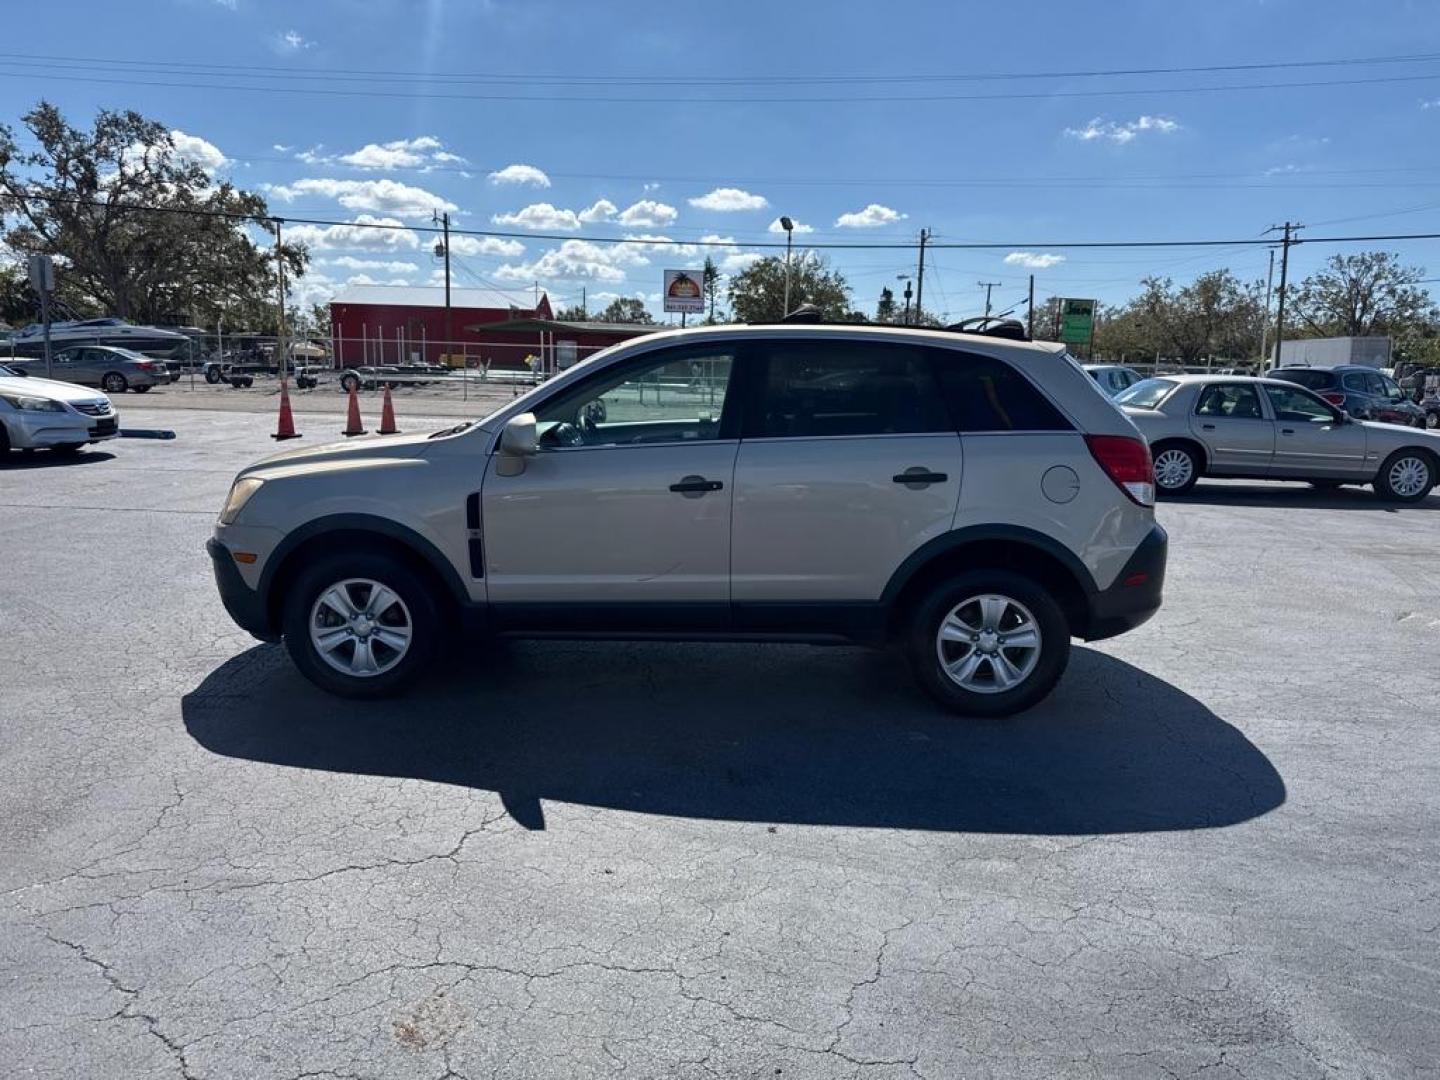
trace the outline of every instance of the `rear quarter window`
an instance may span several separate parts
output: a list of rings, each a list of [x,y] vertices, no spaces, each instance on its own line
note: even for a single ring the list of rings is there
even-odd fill
[[[945,350],[935,354],[935,369],[942,396],[956,429],[961,432],[1048,431],[1071,431],[1074,427],[1024,375],[1004,361],[976,354]]]
[[[1172,393],[1179,384],[1172,379],[1152,378],[1137,382],[1115,397],[1115,403],[1144,409],[1155,409]]]

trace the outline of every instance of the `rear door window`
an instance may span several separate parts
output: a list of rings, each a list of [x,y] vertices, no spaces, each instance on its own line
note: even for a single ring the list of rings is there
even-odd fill
[[[915,347],[888,343],[837,340],[832,342],[768,342],[760,346],[764,373],[755,407],[746,410],[746,437],[803,438],[930,433],[951,431],[925,351]]]
[[[948,350],[936,350],[935,366],[945,403],[958,431],[972,433],[1014,431],[1070,431],[1074,428],[1059,411],[1027,378],[1009,364],[997,358]]]
[[[1345,390],[1360,393],[1371,393],[1375,392],[1367,385],[1365,374],[1358,372],[1349,372],[1342,377],[1342,385]]]

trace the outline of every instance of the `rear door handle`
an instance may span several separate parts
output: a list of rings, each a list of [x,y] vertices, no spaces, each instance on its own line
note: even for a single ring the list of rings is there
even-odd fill
[[[935,472],[923,467],[909,467],[905,472],[892,476],[892,481],[916,489],[931,484],[945,483],[948,479],[948,473]]]
[[[1288,428],[1281,428],[1281,434],[1286,435],[1292,435],[1295,433],[1294,429]]]
[[[688,495],[693,494],[702,494],[723,489],[723,482],[716,480],[710,480],[698,475],[691,475],[685,477],[680,481],[669,486],[669,491]]]
[[[1215,430],[1215,424],[1205,423],[1207,424],[1202,424],[1202,429],[1204,430],[1211,431]]]

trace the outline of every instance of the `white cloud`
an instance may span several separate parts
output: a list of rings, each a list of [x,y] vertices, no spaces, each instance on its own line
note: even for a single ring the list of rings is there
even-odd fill
[[[580,229],[581,220],[573,210],[558,208],[548,203],[535,203],[527,206],[516,212],[492,215],[491,221],[497,224],[513,226],[540,231],[553,231],[557,230],[572,231]]]
[[[455,211],[458,207],[444,198],[420,188],[389,179],[369,180],[353,180],[330,178],[305,178],[288,185],[273,185],[265,188],[268,194],[284,202],[292,202],[300,195],[316,195],[335,199],[343,206],[351,210],[380,212],[409,217],[429,216],[434,210]]]
[[[1422,110],[1440,109],[1440,98],[1425,100],[1421,101],[1420,106]]]
[[[526,245],[515,240],[496,237],[477,237],[465,235],[451,235],[450,246],[453,254],[466,257],[487,255],[508,257],[512,258],[523,254]]]
[[[578,217],[580,222],[588,223],[606,220],[613,217],[618,211],[617,205],[607,199],[602,198],[597,200],[590,206],[579,212]]]
[[[642,185],[642,190],[647,194],[659,189],[662,185],[658,182],[647,182]]]
[[[433,136],[421,136],[416,138],[395,140],[382,144],[370,143],[358,150],[341,156],[337,159],[340,163],[363,169],[383,169],[410,168],[422,166],[435,156],[430,152],[441,150],[442,143]]]
[[[238,0],[214,0],[214,3],[231,11],[235,11],[238,10]]]
[[[317,144],[312,147],[296,154],[295,158],[303,163],[313,165],[327,163],[333,159],[323,153],[324,144]]]
[[[1144,133],[1172,134],[1180,129],[1181,125],[1173,119],[1160,116],[1141,115],[1135,121],[1117,122],[1098,117],[1092,119],[1081,128],[1065,128],[1065,135],[1086,142],[1105,140],[1118,145],[1125,145]]]
[[[835,226],[842,228],[872,228],[887,225],[908,217],[908,215],[900,213],[888,207],[875,203],[871,203],[861,210],[842,214],[836,219]]]
[[[806,234],[814,232],[814,227],[800,222],[792,220],[794,234]],[[767,226],[767,231],[772,234],[779,234],[783,235],[785,231],[778,217]]]
[[[282,153],[289,153],[294,147],[276,143],[272,145],[272,149],[277,152]]]
[[[702,209],[721,212],[731,212],[764,209],[770,204],[761,196],[738,188],[723,187],[717,188],[702,196],[688,199],[690,205]]]
[[[462,156],[446,151],[441,150],[434,152],[431,156],[431,160],[436,163],[447,164],[463,164],[467,163],[467,159]]]
[[[665,227],[675,222],[678,217],[678,212],[675,207],[651,199],[643,199],[634,203],[619,214],[617,219],[620,224],[627,227]]]
[[[671,238],[663,235],[637,234],[631,238],[634,242],[624,245],[626,250],[634,252],[638,251],[663,252],[675,256],[689,257],[700,253],[700,246],[692,243],[671,243]]]
[[[416,263],[400,260],[389,260],[358,258],[346,255],[323,260],[326,264],[358,271],[371,270],[382,271],[393,274],[416,273],[419,268]]]
[[[531,185],[543,188],[549,188],[552,182],[544,171],[532,165],[515,163],[488,174],[488,178],[493,185]]]
[[[1008,265],[1023,267],[1029,269],[1047,269],[1066,261],[1066,256],[1057,254],[1045,253],[1036,253],[1025,251],[1016,251],[1008,254],[1004,257],[1003,262]]]
[[[635,253],[627,255],[620,251],[624,244],[607,248],[584,240],[570,239],[563,241],[559,247],[546,252],[533,262],[519,265],[506,264],[497,269],[494,275],[497,279],[524,282],[555,279],[581,279],[617,283],[625,280],[625,271],[617,262],[627,262],[632,265],[639,265],[649,261]]]
[[[229,159],[213,144],[201,137],[188,134],[181,130],[177,129],[170,132],[177,157],[198,165],[208,173],[212,173],[230,163]]]
[[[720,261],[719,266],[722,272],[728,274],[738,274],[765,256],[759,252],[737,252],[726,256]]]
[[[352,222],[327,226],[300,224],[287,226],[284,236],[287,241],[302,243],[317,251],[324,251],[340,249],[379,251],[414,250],[420,246],[419,236],[396,218],[359,214]],[[380,228],[365,226],[386,226]]]
[[[273,43],[275,49],[282,53],[295,53],[314,48],[316,44],[313,40],[308,40],[295,30],[291,29],[277,35]]]

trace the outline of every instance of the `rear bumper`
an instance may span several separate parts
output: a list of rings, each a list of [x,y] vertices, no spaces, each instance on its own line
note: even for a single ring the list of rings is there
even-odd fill
[[[1116,636],[1141,625],[1154,615],[1161,605],[1168,550],[1168,535],[1157,522],[1139,545],[1111,586],[1092,594],[1089,600],[1089,621],[1082,636],[1087,642]]]
[[[237,625],[261,641],[278,641],[282,635],[272,623],[267,606],[262,596],[244,582],[229,550],[215,538],[206,541],[206,549],[211,558],[217,586],[223,605]]]

